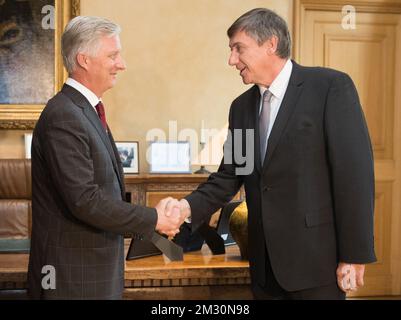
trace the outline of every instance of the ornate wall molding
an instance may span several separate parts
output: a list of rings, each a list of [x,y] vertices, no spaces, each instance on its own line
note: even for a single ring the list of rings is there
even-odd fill
[[[71,16],[74,17],[79,16],[80,14],[80,0],[72,0],[71,3]]]
[[[36,124],[36,120],[3,120],[1,121],[0,122],[0,129],[7,130],[33,130]]]

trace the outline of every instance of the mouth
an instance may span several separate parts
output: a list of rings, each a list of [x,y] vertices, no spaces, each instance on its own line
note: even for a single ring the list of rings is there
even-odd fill
[[[242,68],[240,71],[240,75],[243,76],[243,73],[246,69],[246,67]]]

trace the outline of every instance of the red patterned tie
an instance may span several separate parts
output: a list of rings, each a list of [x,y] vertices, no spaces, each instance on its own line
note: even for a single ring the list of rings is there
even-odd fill
[[[103,127],[104,127],[105,131],[107,131],[107,125],[105,113],[104,106],[102,102],[100,100],[99,102],[95,107],[101,122]]]

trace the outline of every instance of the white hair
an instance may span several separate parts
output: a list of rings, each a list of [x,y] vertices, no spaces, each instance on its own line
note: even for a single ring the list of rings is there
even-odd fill
[[[61,38],[61,51],[64,65],[70,75],[75,69],[77,64],[76,61],[76,57],[78,53],[86,53],[95,57],[99,49],[99,39],[104,36],[108,36],[110,37],[118,35],[121,31],[120,26],[111,21],[104,18],[87,16],[77,16],[68,23]]]

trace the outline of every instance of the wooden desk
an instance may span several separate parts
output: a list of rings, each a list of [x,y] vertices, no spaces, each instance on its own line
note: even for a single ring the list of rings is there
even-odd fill
[[[127,261],[125,267],[125,284],[124,299],[159,299],[163,300],[170,299],[251,299],[249,268],[249,262],[241,260],[238,247],[234,246],[226,247],[226,255],[212,255],[208,247],[204,246],[201,251],[186,253],[183,262],[172,262],[162,255]],[[0,254],[0,289],[17,290],[27,289],[27,273],[29,254]],[[130,240],[126,238],[126,251]]]
[[[170,262],[161,255],[127,262],[125,273],[125,289],[124,297],[128,299],[188,299],[192,298],[199,299],[217,299],[221,298],[232,299],[243,299],[250,298],[248,263],[240,260],[240,255],[237,247],[227,247],[226,255],[213,256],[206,246],[200,251],[185,254],[183,262]],[[208,175],[188,174],[161,175],[145,174],[136,175],[126,174],[125,179],[126,191],[131,203],[150,206],[154,206],[163,198],[169,196],[181,198],[197,188],[199,184],[207,180]],[[0,289],[18,290],[27,288],[27,280],[28,254],[0,254]],[[211,219],[210,224],[216,226],[219,211]],[[235,199],[245,198],[243,187]],[[129,244],[129,239],[126,239],[126,244]]]
[[[18,254],[2,253],[0,256],[0,289],[7,289],[11,290],[18,289],[27,289],[27,274],[28,266],[29,254]]]
[[[163,255],[155,256],[136,260],[126,261],[125,274],[125,289],[124,298],[129,299],[160,299],[164,300],[175,299],[251,299],[249,267],[249,262],[241,260],[239,250],[237,246],[232,246],[226,247],[226,254],[222,255],[212,255],[208,247],[205,244],[200,251],[190,252],[184,254],[184,261],[180,262],[172,262]]]

